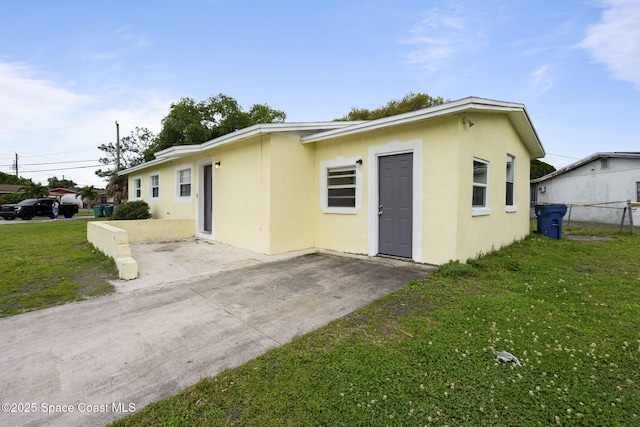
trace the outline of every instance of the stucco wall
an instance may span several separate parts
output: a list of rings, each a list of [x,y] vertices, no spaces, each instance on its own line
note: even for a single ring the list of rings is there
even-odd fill
[[[523,238],[529,234],[529,190],[530,156],[508,119],[504,116],[492,114],[477,114],[469,117],[476,124],[472,127],[463,126],[459,162],[458,211],[457,259],[463,261],[486,253]],[[489,162],[489,215],[473,216],[471,207],[473,180],[473,161],[475,157]],[[506,204],[506,159],[507,153],[515,157],[515,212],[507,211]]]
[[[216,159],[221,163],[221,167],[214,170],[215,176],[214,196],[215,200],[215,213],[214,218],[215,224],[216,240],[221,242],[262,253],[270,254],[270,213],[269,202],[271,195],[270,182],[271,178],[270,171],[271,158],[270,135],[256,137],[218,148],[212,152]]]
[[[638,203],[637,184],[640,180],[640,159],[611,158],[607,159],[606,167],[604,168],[600,158],[569,171],[537,184],[537,187],[544,186],[546,191],[537,193],[537,203],[568,204],[600,204],[593,207],[575,207],[571,209],[571,221],[580,221],[619,224],[624,213],[625,203],[603,204],[610,202],[623,202],[630,200],[634,203]],[[632,210],[634,224],[640,223],[640,210],[635,206]],[[628,223],[628,218],[624,220]]]
[[[314,147],[310,145],[304,145],[297,139],[273,135],[270,142],[271,154],[271,167],[270,171],[271,193],[271,199],[266,201],[269,205],[270,236],[269,253],[273,254],[314,247],[313,207],[316,202],[314,188],[316,184],[314,177]]]
[[[154,168],[149,168],[133,174],[129,178],[129,201],[136,200],[133,180],[137,178],[141,179],[141,199],[145,201],[149,204],[152,217],[156,219],[180,219],[193,218],[196,204],[197,178],[197,167],[195,167],[195,162],[197,158],[193,157],[176,161],[172,161]],[[176,174],[179,169],[191,169],[191,196],[184,198],[178,197],[177,192],[178,191]],[[155,198],[151,197],[151,175],[159,175],[159,197]]]
[[[130,248],[127,231],[104,222],[87,222],[87,240],[96,248],[106,255],[114,259],[119,274],[119,278],[129,280],[137,278],[138,274],[138,267],[137,263],[131,256]]]
[[[377,155],[410,149],[414,151],[414,173],[418,178],[413,201],[417,207],[414,225],[414,260],[438,265],[455,258],[464,261],[522,238],[529,233],[529,155],[507,117],[502,114],[464,114],[474,122],[473,128],[463,122],[463,115],[457,115],[302,145],[295,135],[261,135],[210,149],[203,153],[154,168],[160,173],[161,198],[150,202],[155,218],[183,218],[192,220],[192,232],[195,233],[198,210],[199,165],[204,157],[220,162],[222,167],[214,170],[214,216],[215,240],[262,253],[271,254],[312,247],[362,254],[377,254],[377,182]],[[321,163],[341,158],[361,158],[360,206],[351,214],[323,212],[321,198]],[[474,216],[471,207],[474,157],[489,162],[489,215]],[[176,167],[185,164],[192,164],[192,200],[187,203],[175,203]],[[506,212],[506,154],[516,157],[516,212]],[[150,170],[143,170],[130,175],[130,193],[133,178],[142,176],[143,199],[148,199]]]
[[[608,158],[607,167],[603,169],[599,159],[557,176],[539,183],[538,186],[546,186],[546,192],[538,192],[538,203],[561,203],[565,204],[578,203],[597,203],[630,200],[637,203],[636,182],[640,182],[640,159]]]
[[[417,261],[438,264],[454,259],[464,261],[523,238],[529,233],[528,192],[530,157],[508,119],[502,115],[476,114],[472,117],[474,127],[466,126],[458,116],[433,120],[426,124],[415,124],[401,128],[316,143],[316,180],[320,173],[319,166],[321,161],[343,157],[362,156],[364,160],[362,167],[364,179],[362,208],[354,214],[324,214],[316,201],[315,214],[315,247],[355,253],[368,253],[369,241],[377,230],[377,220],[369,215],[370,197],[377,197],[375,189],[369,188],[369,177],[376,162],[368,158],[369,147],[383,147],[391,151],[396,143],[401,151],[404,142],[419,141],[421,148],[422,176],[422,191],[418,199],[414,198],[414,203],[421,203],[422,219],[418,230],[414,229],[414,239],[421,239],[421,246]],[[490,162],[489,185],[489,215],[473,216],[471,203],[473,183],[473,161],[475,157]],[[515,195],[517,212],[506,212],[506,158],[508,153],[516,157]],[[320,182],[316,188],[318,200]]]
[[[129,243],[172,239],[179,239],[193,237],[195,233],[194,219],[167,219],[163,220],[153,219],[147,220],[137,220],[105,221],[100,222],[126,231]]]
[[[100,251],[114,259],[121,279],[131,280],[138,276],[138,264],[131,256],[130,243],[170,239],[176,239],[194,236],[194,221],[187,219],[181,220],[144,220],[122,221],[93,221],[87,223],[87,240]]]
[[[343,252],[363,254],[367,253],[368,232],[367,227],[367,183],[365,178],[362,184],[362,203],[355,213],[344,214],[340,213],[324,213],[321,204],[321,172],[320,168],[321,162],[344,158],[361,157],[363,161],[361,168],[363,177],[368,176],[367,150],[370,143],[366,137],[359,136],[348,138],[341,138],[336,140],[313,143],[315,150],[313,193],[312,202],[315,247]]]

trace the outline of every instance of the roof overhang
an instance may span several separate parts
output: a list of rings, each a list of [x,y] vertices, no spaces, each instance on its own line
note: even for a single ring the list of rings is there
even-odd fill
[[[167,163],[180,158],[181,157],[176,156],[172,157],[165,157],[147,162],[145,162],[133,167],[116,172],[120,176],[122,176],[137,172],[148,168]]]
[[[545,153],[536,131],[523,104],[492,100],[474,97],[470,97],[417,111],[397,115],[380,119],[363,122],[346,127],[327,131],[301,138],[303,143],[310,143],[323,141],[345,136],[408,124],[426,120],[469,112],[500,113],[506,114],[529,151],[532,158],[539,158],[544,157]]]
[[[565,173],[602,158],[617,158],[640,159],[640,152],[598,152],[577,161],[539,178],[531,180],[531,183],[538,183],[552,178]]]
[[[342,121],[320,122],[281,123],[257,124],[222,136],[197,145],[186,145],[170,147],[155,154],[156,159],[121,171],[117,175],[124,175],[162,164],[184,157],[197,154],[210,149],[237,142],[265,134],[282,134],[300,139],[303,144],[318,142],[417,122],[447,116],[471,112],[496,113],[506,114],[518,134],[527,148],[532,158],[541,158],[545,156],[545,152],[526,110],[523,104],[492,100],[475,97],[469,97],[463,99],[416,111],[370,121]]]
[[[125,175],[187,156],[197,154],[212,148],[218,147],[248,139],[257,136],[269,134],[275,134],[294,135],[299,138],[317,133],[346,127],[361,123],[361,121],[333,121],[331,122],[320,122],[280,123],[258,124],[233,132],[197,145],[183,145],[173,146],[161,151],[155,153],[155,159],[127,169],[118,172],[118,175]]]

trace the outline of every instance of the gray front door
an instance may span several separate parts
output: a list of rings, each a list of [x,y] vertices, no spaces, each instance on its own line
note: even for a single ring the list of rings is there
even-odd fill
[[[204,186],[203,191],[204,199],[203,208],[204,210],[203,214],[204,224],[203,228],[205,232],[212,232],[212,201],[213,197],[212,192],[212,165],[205,165],[203,169],[203,182]]]
[[[407,258],[412,258],[412,247],[413,179],[413,153],[399,154],[379,157],[379,253],[383,254]]]

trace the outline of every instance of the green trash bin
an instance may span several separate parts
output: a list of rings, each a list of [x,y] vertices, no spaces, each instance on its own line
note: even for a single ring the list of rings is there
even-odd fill
[[[97,205],[93,207],[94,213],[95,218],[104,217],[103,206],[102,206]]]
[[[104,206],[103,208],[103,212],[105,217],[111,217],[113,214],[113,207],[111,206]]]

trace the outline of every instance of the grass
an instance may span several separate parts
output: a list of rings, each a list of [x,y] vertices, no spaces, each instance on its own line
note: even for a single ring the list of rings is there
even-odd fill
[[[40,309],[113,292],[114,288],[107,280],[117,279],[117,270],[112,259],[93,249],[86,239],[86,220],[80,219],[71,221],[61,221],[21,224],[5,224],[1,226],[0,252],[2,256],[0,267],[0,318],[32,310]]]
[[[165,401],[152,403],[138,413],[115,422],[113,426],[178,426],[182,425],[307,426],[432,425],[436,426],[637,425],[640,412],[640,264],[640,237],[609,232],[610,240],[568,240],[567,234],[593,234],[578,227],[566,227],[564,239],[556,241],[535,234],[502,250],[464,264],[453,262],[444,265],[435,274],[415,282],[343,318],[265,354],[244,365],[207,378]],[[496,361],[491,349],[510,351],[520,359],[522,367]]]

